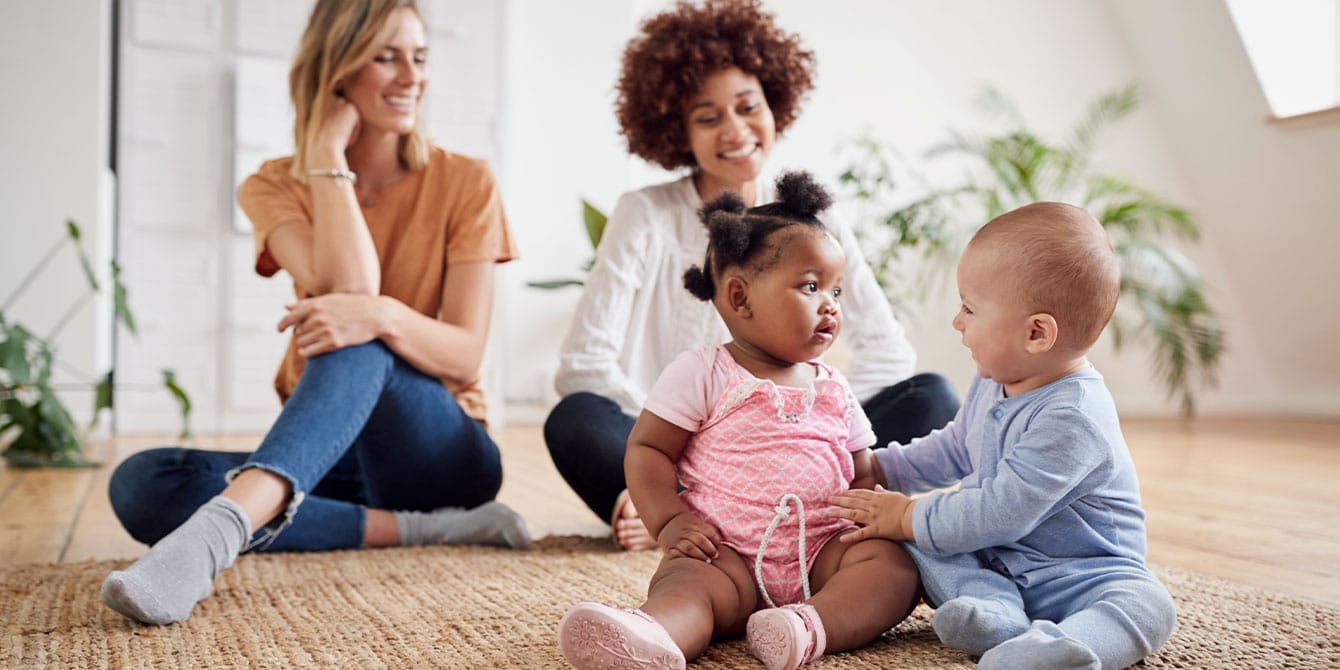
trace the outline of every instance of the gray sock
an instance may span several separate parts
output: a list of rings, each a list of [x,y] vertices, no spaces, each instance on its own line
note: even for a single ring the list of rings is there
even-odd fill
[[[1008,670],[1017,669],[1040,670],[1101,670],[1101,661],[1091,649],[1077,640],[1070,638],[1055,624],[1049,621],[1041,620],[1034,622],[1026,632],[992,649],[981,657],[978,668],[986,670]]]
[[[1030,621],[1024,612],[998,600],[963,596],[947,601],[934,611],[933,627],[940,640],[948,646],[965,651],[974,656],[979,656],[994,647],[1025,632],[1030,627]]]
[[[491,501],[473,509],[455,508],[441,508],[430,512],[394,511],[398,527],[401,546],[416,546],[436,544],[472,544],[505,546],[515,548],[524,548],[529,546],[531,539],[524,519],[510,508],[497,501]]]
[[[196,603],[211,594],[213,580],[225,568],[230,566],[250,537],[250,521],[246,512],[232,500],[217,495],[200,508],[179,527],[156,543],[146,554],[125,570],[111,572],[103,582],[100,596],[106,605],[125,616],[147,624],[165,625],[187,619]]]

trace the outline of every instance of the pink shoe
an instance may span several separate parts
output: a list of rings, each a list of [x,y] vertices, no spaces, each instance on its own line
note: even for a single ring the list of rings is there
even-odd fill
[[[827,641],[823,626],[814,607],[802,604],[785,606],[761,610],[751,615],[747,623],[747,639],[751,653],[770,670],[793,670],[822,656]]]
[[[600,603],[584,602],[572,607],[561,619],[558,629],[558,642],[563,656],[578,670],[630,669],[651,668],[658,670],[685,670],[686,660],[682,652],[665,629],[650,616],[638,609],[620,609]]]

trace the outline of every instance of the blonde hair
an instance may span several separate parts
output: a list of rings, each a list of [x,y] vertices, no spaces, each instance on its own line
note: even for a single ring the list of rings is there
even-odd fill
[[[969,248],[989,252],[995,271],[1028,313],[1049,313],[1059,325],[1058,344],[1074,350],[1086,350],[1094,344],[1114,313],[1120,290],[1121,276],[1119,262],[1109,237],[1099,222],[1083,208],[1059,202],[1040,202],[1024,206],[996,217],[980,229],[968,244]]]
[[[295,112],[294,138],[295,152],[290,173],[297,179],[306,181],[306,141],[320,130],[327,107],[325,102],[343,83],[371,60],[381,48],[389,18],[398,9],[409,8],[422,18],[414,0],[319,0],[314,8],[300,43],[289,76],[290,92]],[[429,145],[420,115],[412,132],[400,137],[398,153],[401,162],[408,170],[418,170],[428,163]]]

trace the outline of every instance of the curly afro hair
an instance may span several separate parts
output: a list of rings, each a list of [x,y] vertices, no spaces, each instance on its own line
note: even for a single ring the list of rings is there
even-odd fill
[[[786,33],[774,24],[774,15],[764,12],[758,0],[706,0],[701,4],[679,0],[674,7],[643,22],[640,34],[629,42],[624,52],[617,89],[616,114],[631,153],[669,170],[697,166],[689,145],[682,109],[689,97],[699,92],[706,78],[731,65],[758,78],[773,116],[778,136],[798,117],[800,104],[813,87],[815,60],[813,52],[802,49],[798,35]]]
[[[831,205],[831,195],[808,172],[793,171],[783,174],[777,181],[777,198],[775,202],[747,209],[739,195],[728,191],[704,206],[699,215],[709,232],[709,240],[703,265],[690,267],[683,276],[684,287],[695,297],[704,301],[712,301],[716,291],[716,279],[725,268],[750,266],[755,272],[764,271],[780,258],[782,248],[772,242],[775,233],[796,226],[804,226],[812,229],[827,230],[817,215]],[[768,258],[761,258],[770,251]]]

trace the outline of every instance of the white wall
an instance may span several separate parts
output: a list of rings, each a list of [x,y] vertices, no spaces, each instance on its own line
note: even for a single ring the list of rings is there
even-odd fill
[[[1147,93],[1145,106],[1101,143],[1104,165],[1196,210],[1205,232],[1203,243],[1187,250],[1206,273],[1215,303],[1223,312],[1230,345],[1218,389],[1201,396],[1205,413],[1340,415],[1340,318],[1332,289],[1340,283],[1332,256],[1340,244],[1340,195],[1332,187],[1340,165],[1340,125],[1282,126],[1264,124],[1267,108],[1220,0],[966,0],[885,2],[878,0],[770,0],[783,26],[799,32],[819,57],[819,84],[802,116],[775,151],[772,168],[803,167],[832,180],[843,164],[834,146],[866,127],[913,155],[953,127],[969,129],[981,121],[970,103],[980,84],[990,83],[1016,98],[1029,122],[1045,131],[1065,130],[1092,97],[1138,78]],[[505,392],[516,420],[540,416],[550,401],[557,349],[578,292],[542,292],[523,287],[527,280],[574,274],[590,254],[581,226],[577,199],[584,196],[607,210],[621,192],[668,176],[625,154],[611,111],[619,54],[641,19],[668,1],[576,0],[562,3],[506,0],[500,177],[524,258],[501,269],[498,306]],[[0,299],[73,216],[105,258],[111,245],[109,184],[104,183],[108,4],[51,0],[40,3],[0,2],[0,22],[17,27],[0,47],[0,204]],[[924,369],[943,371],[962,389],[972,372],[967,357],[947,324],[952,303],[947,299],[908,325]],[[1103,349],[1095,356],[1127,413],[1171,414],[1140,350],[1118,357]],[[27,296],[13,312],[43,331],[78,294],[81,286],[73,256],[63,256],[39,292]],[[64,359],[92,373],[106,367],[109,325],[90,308],[71,324],[59,344]]]
[[[6,39],[0,41],[0,181],[0,300],[5,300],[42,255],[65,234],[65,220],[72,217],[80,226],[97,270],[105,278],[111,243],[112,182],[107,169],[110,50],[110,3],[105,0],[53,0],[41,2],[0,2],[0,24],[8,27]],[[26,293],[6,313],[44,336],[88,290],[73,249],[64,249]],[[105,300],[82,307],[55,342],[60,360],[84,374],[98,376],[110,368],[109,303]],[[93,397],[87,391],[62,394],[80,421],[89,417]],[[59,368],[56,381],[72,382],[83,377]]]
[[[1108,1],[1132,61],[1151,94],[1153,110],[1197,204],[1205,230],[1204,251],[1218,259],[1213,276],[1232,338],[1224,382],[1206,405],[1229,412],[1340,415],[1340,315],[1336,293],[1340,277],[1335,251],[1340,248],[1340,124],[1334,114],[1322,122],[1267,123],[1270,110],[1223,3],[1209,0],[1170,3],[1153,0]]]
[[[1323,181],[1334,178],[1337,151],[1307,152],[1319,133],[1293,134],[1261,126],[1265,111],[1221,1],[1117,2],[1054,0],[842,1],[772,0],[766,5],[818,55],[819,81],[802,116],[774,152],[771,169],[801,167],[832,181],[845,165],[835,146],[867,129],[913,156],[943,136],[946,128],[983,128],[972,99],[988,83],[1015,99],[1028,123],[1045,133],[1065,133],[1095,97],[1137,79],[1146,86],[1146,104],[1099,142],[1099,164],[1194,210],[1205,231],[1203,244],[1185,249],[1206,274],[1213,304],[1222,311],[1229,339],[1219,387],[1199,398],[1203,413],[1296,413],[1340,416],[1340,357],[1335,356],[1335,298],[1320,293],[1338,284],[1319,264],[1335,245],[1318,244],[1295,250],[1298,240],[1333,240],[1334,196],[1323,196]],[[567,274],[590,255],[579,222],[576,199],[583,195],[608,208],[621,192],[664,178],[665,174],[623,156],[611,108],[620,51],[640,19],[670,3],[591,0],[560,5],[515,0],[509,8],[508,104],[509,209],[525,255],[504,280],[514,332],[506,334],[514,359],[506,380],[510,400],[516,403],[549,403],[557,345],[578,295],[525,289],[525,280]],[[920,368],[945,373],[963,390],[972,374],[971,362],[948,324],[954,306],[952,286],[906,325],[920,354]],[[1104,341],[1093,355],[1127,414],[1175,415],[1177,409],[1154,381],[1146,352],[1132,347],[1116,356]],[[1289,201],[1286,217],[1271,216],[1273,193]],[[1262,159],[1277,173],[1265,180],[1251,177]],[[1282,325],[1275,317],[1285,305],[1292,318]],[[1252,202],[1237,197],[1248,183]],[[1236,271],[1250,261],[1251,279]]]
[[[504,28],[508,45],[504,57],[503,185],[508,215],[520,242],[521,260],[501,267],[499,321],[510,327],[501,335],[506,353],[505,386],[511,420],[539,420],[556,399],[552,384],[559,346],[580,293],[576,288],[544,292],[524,286],[530,280],[581,276],[580,266],[593,256],[581,218],[580,198],[585,198],[608,213],[620,193],[636,185],[666,179],[667,173],[628,156],[613,116],[614,87],[623,45],[652,1],[574,0],[558,3],[512,0],[507,3]]]

